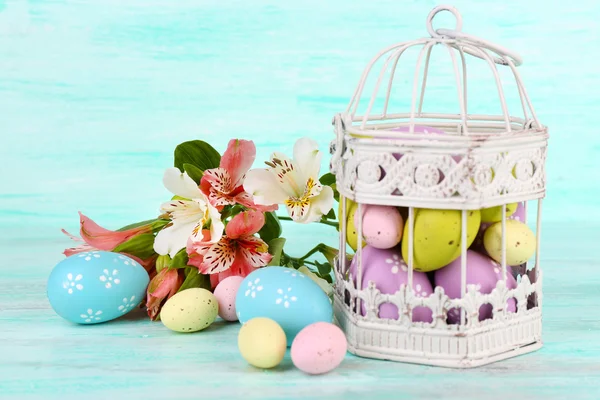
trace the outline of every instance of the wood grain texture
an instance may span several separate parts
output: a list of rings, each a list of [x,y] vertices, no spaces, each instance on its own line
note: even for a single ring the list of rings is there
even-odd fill
[[[325,376],[307,377],[292,367],[288,356],[280,368],[266,373],[246,366],[236,348],[237,325],[216,324],[207,331],[189,335],[174,334],[138,313],[98,326],[71,326],[53,313],[44,295],[47,276],[69,242],[58,229],[77,230],[77,209],[111,229],[154,216],[169,193],[161,186],[162,171],[172,163],[172,150],[178,142],[195,138],[210,140],[221,152],[231,137],[253,138],[259,148],[258,161],[276,148],[289,153],[296,138],[306,135],[316,138],[324,151],[332,137],[331,116],[344,108],[367,61],[380,49],[395,42],[426,35],[424,19],[436,2],[376,0],[370,1],[226,1],[157,0],[35,1],[0,1],[0,217],[4,227],[0,233],[0,398],[122,399],[207,398],[362,398],[533,399],[600,399],[600,264],[596,253],[600,214],[597,184],[600,177],[600,135],[592,128],[597,113],[598,59],[600,4],[594,1],[510,0],[453,1],[463,14],[464,30],[516,50],[525,57],[522,74],[541,120],[550,127],[551,138],[542,255],[544,278],[544,348],[538,352],[474,370],[460,371],[347,357],[340,368]],[[335,233],[325,227],[285,226],[286,234],[299,254],[317,238],[335,245]],[[433,89],[433,102],[447,102],[448,83],[439,79]],[[489,77],[475,77],[475,90],[484,108],[489,95],[477,86]]]

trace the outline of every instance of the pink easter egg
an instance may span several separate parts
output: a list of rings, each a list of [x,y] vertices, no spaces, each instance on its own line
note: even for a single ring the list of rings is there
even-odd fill
[[[347,341],[343,332],[340,328],[333,324],[325,322],[318,322],[307,326],[300,331],[293,340],[290,351],[293,364],[299,369],[304,372],[311,375],[322,374],[329,372],[338,367],[344,359],[347,349]]]
[[[363,209],[362,233],[365,241],[368,245],[381,249],[387,249],[396,246],[400,241],[402,237],[404,226],[404,222],[397,208],[390,206],[366,205],[362,207]],[[355,227],[357,227],[360,216],[358,213],[355,213],[354,218]]]
[[[386,294],[392,294],[398,291],[401,285],[408,283],[408,268],[401,256],[401,251],[399,247],[395,247],[390,249],[380,249],[367,245],[362,249],[362,289],[368,288],[369,281],[373,281],[381,293]],[[417,297],[425,297],[430,295],[433,290],[430,282],[424,272],[413,271],[413,289]],[[397,306],[390,303],[382,303],[379,308],[379,318],[398,319],[399,315]],[[426,307],[417,307],[413,309],[413,322],[432,322],[432,311]],[[356,283],[357,271],[357,256],[355,256],[350,267],[350,276]],[[363,301],[362,306],[361,314],[366,316],[366,308]]]
[[[236,312],[235,302],[237,293],[241,283],[244,279],[244,277],[238,276],[230,276],[220,282],[214,290],[214,295],[217,299],[218,303],[218,313],[221,318],[227,321],[237,321],[238,319]]]
[[[489,294],[495,288],[498,281],[502,279],[502,270],[499,264],[487,256],[478,253],[472,250],[467,250],[467,264],[466,277],[467,285],[476,285],[480,293],[485,294]],[[440,269],[435,271],[434,276],[435,285],[444,288],[445,293],[452,299],[461,297],[461,272],[462,254],[460,257],[446,266]],[[492,317],[492,306],[487,304],[482,306],[479,311],[479,320],[481,321]],[[448,311],[448,323],[453,324],[459,323],[460,319],[460,310],[453,309]],[[509,269],[507,272],[507,286],[510,290],[516,287],[516,282]],[[508,309],[511,313],[516,311],[516,303],[514,299],[508,300]]]

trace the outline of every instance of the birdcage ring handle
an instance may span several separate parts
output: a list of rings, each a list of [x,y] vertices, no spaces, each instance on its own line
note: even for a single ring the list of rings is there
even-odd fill
[[[476,47],[484,48],[493,52],[501,57],[491,57],[496,64],[508,65],[506,58],[510,58],[515,67],[522,64],[522,59],[520,55],[499,45],[478,37],[462,32],[462,17],[458,10],[454,7],[446,5],[441,5],[434,8],[427,17],[427,29],[432,38],[444,38],[457,39],[468,46],[464,48],[465,52],[475,57],[482,58],[481,53],[471,50],[468,45]],[[444,28],[434,29],[432,23],[434,16],[443,11],[447,11],[452,13],[456,19],[456,25],[455,29],[446,29]]]

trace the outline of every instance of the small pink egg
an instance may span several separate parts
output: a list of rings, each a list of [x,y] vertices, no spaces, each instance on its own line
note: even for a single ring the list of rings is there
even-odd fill
[[[369,205],[364,207],[363,218],[362,231],[365,242],[369,245],[381,249],[388,249],[396,246],[401,240],[404,227],[404,222],[397,207],[387,206]],[[355,226],[357,226],[357,219],[360,217],[355,213]]]
[[[291,346],[291,358],[294,365],[303,372],[314,375],[327,373],[338,367],[344,359],[347,349],[347,343],[346,338],[342,330],[334,324],[325,322],[318,322],[307,326],[298,333]]]
[[[214,290],[214,295],[217,299],[218,303],[218,313],[221,318],[227,321],[237,321],[238,319],[236,312],[235,302],[238,289],[244,278],[239,276],[230,276],[220,282]]]

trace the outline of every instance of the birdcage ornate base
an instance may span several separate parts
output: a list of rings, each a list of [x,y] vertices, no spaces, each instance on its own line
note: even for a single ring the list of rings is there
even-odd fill
[[[480,366],[535,351],[542,347],[541,333],[542,327],[542,314],[540,308],[534,308],[521,315],[476,329],[455,332],[418,328],[395,324],[388,324],[384,321],[373,322],[364,320],[351,312],[340,296],[336,293],[334,307],[336,320],[346,334],[349,352],[360,357],[454,368],[470,368]]]

